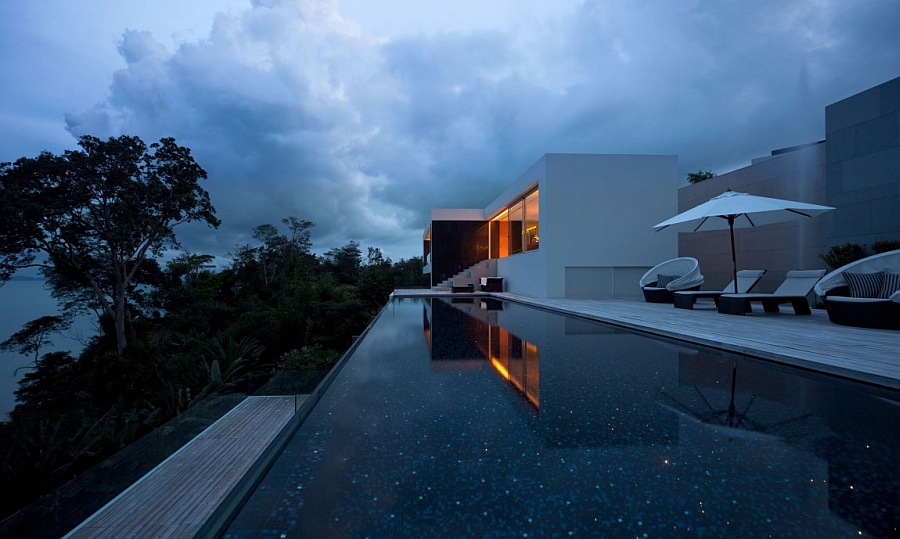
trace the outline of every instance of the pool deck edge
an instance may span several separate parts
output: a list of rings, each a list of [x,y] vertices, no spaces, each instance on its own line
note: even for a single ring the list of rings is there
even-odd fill
[[[776,314],[756,312],[744,316],[720,315],[710,303],[692,310],[676,309],[670,304],[652,304],[637,300],[619,299],[587,299],[537,298],[508,293],[481,293],[473,297],[493,297],[565,314],[594,320],[631,330],[809,370],[900,391],[900,332],[844,326],[831,323],[823,310],[814,310],[809,316],[799,316],[787,311]],[[460,297],[464,295],[422,289],[395,290],[394,297],[419,297],[423,296]]]

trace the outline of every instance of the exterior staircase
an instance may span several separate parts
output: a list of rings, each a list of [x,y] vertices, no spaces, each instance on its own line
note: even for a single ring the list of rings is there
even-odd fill
[[[443,281],[434,287],[437,290],[450,290],[454,287],[460,287],[472,285],[473,289],[477,290],[480,283],[480,279],[484,277],[497,277],[497,259],[482,260],[449,278]]]

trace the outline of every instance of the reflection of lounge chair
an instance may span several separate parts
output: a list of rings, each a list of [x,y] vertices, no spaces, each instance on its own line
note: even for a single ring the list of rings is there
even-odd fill
[[[676,308],[693,309],[695,301],[700,298],[712,298],[717,306],[720,295],[727,293],[735,293],[735,283],[733,280],[721,291],[678,291],[674,293],[674,305]],[[737,272],[737,293],[748,293],[755,286],[766,271],[767,270],[741,270]]]
[[[705,279],[699,270],[699,263],[695,258],[687,257],[679,257],[659,264],[646,272],[640,280],[640,286],[647,302],[658,303],[672,303],[674,292],[681,290],[698,290]]]
[[[815,292],[822,297],[830,320],[835,324],[882,329],[900,329],[900,249],[871,256],[844,266],[828,274],[815,285]],[[849,281],[846,274],[850,274]]]
[[[788,272],[784,281],[772,294],[723,294],[719,297],[718,306],[719,313],[743,315],[751,311],[751,302],[762,302],[765,312],[772,313],[779,313],[779,304],[788,303],[792,304],[795,314],[800,315],[809,315],[811,312],[807,298],[814,286],[825,274],[825,270],[793,270]]]

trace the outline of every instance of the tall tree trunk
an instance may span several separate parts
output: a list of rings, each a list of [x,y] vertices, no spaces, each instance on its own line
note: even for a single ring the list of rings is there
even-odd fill
[[[125,295],[124,288],[116,290],[115,330],[117,345],[117,351],[119,355],[122,355],[127,345],[126,335],[125,304]]]

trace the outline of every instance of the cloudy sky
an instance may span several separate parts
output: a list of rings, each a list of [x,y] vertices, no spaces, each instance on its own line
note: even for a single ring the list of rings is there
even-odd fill
[[[317,253],[355,241],[379,248],[394,260],[420,255],[421,236],[432,207],[483,207],[545,153],[677,153],[682,176],[699,169],[727,172],[775,149],[824,139],[824,107],[900,75],[900,9],[896,0],[719,0],[452,0],[444,3],[419,0],[11,0],[0,2],[0,161],[75,148],[78,135],[138,135],[148,143],[170,136],[191,149],[210,177],[204,183],[223,222],[221,229],[178,229],[185,249],[222,256],[249,241],[251,227],[290,216],[314,221],[313,242]]]

